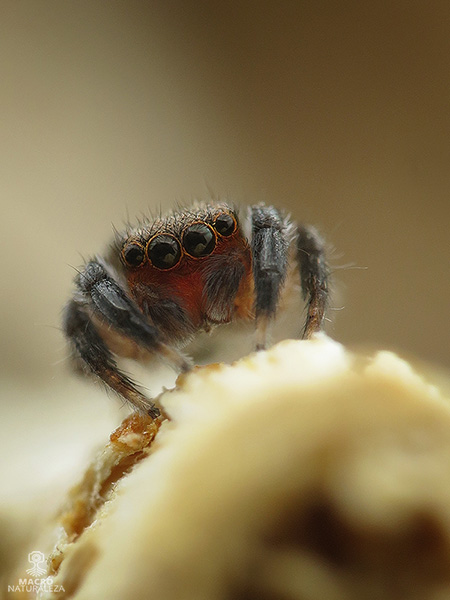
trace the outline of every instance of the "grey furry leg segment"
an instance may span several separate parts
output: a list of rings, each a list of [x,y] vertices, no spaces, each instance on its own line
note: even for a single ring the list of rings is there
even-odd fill
[[[79,294],[81,296],[80,303],[85,303],[94,313],[98,317],[117,331],[135,342],[140,346],[152,351],[156,351],[165,358],[180,371],[188,371],[190,366],[179,353],[162,342],[158,330],[148,322],[136,304],[126,293],[99,262],[92,261],[86,264],[84,271],[80,273],[76,280]]]
[[[99,318],[105,321],[120,333],[133,340],[140,345],[150,350],[154,350],[158,347],[159,343],[157,330],[145,320],[137,305],[127,295],[101,264],[94,260],[86,264],[84,271],[80,273],[76,280],[76,284],[83,299]]]
[[[289,238],[285,220],[274,207],[261,205],[252,207],[252,247],[253,273],[255,289],[255,305],[257,337],[257,349],[265,348],[267,327],[270,321],[275,315],[283,283],[286,277],[288,258]]]
[[[325,252],[325,243],[315,228],[308,226],[298,226],[297,251],[297,256],[299,265],[303,297],[308,302],[307,311],[307,317],[303,332],[303,338],[309,339],[314,333],[321,330],[329,298],[329,268],[327,264]]]
[[[63,323],[64,331],[77,355],[89,371],[101,379],[107,386],[141,412],[149,415],[153,418],[159,417],[161,413],[154,403],[140,393],[132,381],[118,369],[117,365],[112,355],[98,333],[89,316],[77,302],[73,300],[65,308]]]

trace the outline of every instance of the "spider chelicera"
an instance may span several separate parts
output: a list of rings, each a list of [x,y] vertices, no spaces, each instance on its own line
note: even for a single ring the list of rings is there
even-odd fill
[[[286,280],[290,257],[294,256],[298,264],[303,297],[307,304],[306,322],[303,329],[303,338],[309,338],[322,328],[328,296],[329,271],[325,256],[323,240],[313,227],[295,225],[276,208],[260,204],[250,208],[246,219],[248,235],[243,232],[236,208],[224,203],[210,203],[174,212],[166,217],[144,222],[118,235],[108,255],[88,261],[75,279],[76,291],[64,310],[63,327],[76,357],[87,371],[96,375],[110,388],[139,411],[157,419],[161,410],[117,367],[115,355],[139,359],[149,352],[162,355],[178,371],[186,371],[191,367],[179,350],[190,341],[196,332],[238,319],[254,319],[256,332],[255,349],[265,349],[267,327],[275,316],[281,292]]]

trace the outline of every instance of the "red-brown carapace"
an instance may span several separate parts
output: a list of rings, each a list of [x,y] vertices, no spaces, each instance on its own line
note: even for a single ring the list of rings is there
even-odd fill
[[[275,315],[288,268],[288,260],[293,248],[298,263],[303,296],[307,303],[307,315],[303,336],[308,338],[322,327],[328,295],[328,271],[322,239],[314,228],[295,225],[276,208],[260,204],[250,208],[246,217],[247,228],[243,229],[236,208],[226,203],[210,203],[176,211],[163,218],[145,221],[117,236],[111,250],[104,258],[98,257],[88,262],[76,277],[76,290],[64,313],[64,330],[76,356],[87,370],[96,375],[108,386],[139,410],[157,418],[160,413],[158,407],[138,390],[135,384],[117,367],[115,355],[139,358],[140,351],[160,353],[178,370],[185,371],[190,367],[179,350],[199,331],[237,319],[255,319],[256,349],[265,348],[267,325]]]

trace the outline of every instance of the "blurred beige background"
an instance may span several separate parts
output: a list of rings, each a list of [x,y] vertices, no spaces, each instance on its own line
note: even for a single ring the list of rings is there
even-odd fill
[[[79,461],[84,449],[84,434],[95,432],[102,440],[117,419],[117,407],[102,391],[67,376],[64,344],[59,328],[61,308],[70,294],[73,269],[86,256],[101,250],[125,218],[159,207],[169,209],[175,202],[208,197],[208,189],[244,204],[265,201],[287,208],[296,219],[318,225],[334,248],[332,262],[335,267],[351,264],[367,268],[336,271],[338,291],[330,334],[343,343],[389,348],[445,366],[450,364],[450,326],[447,308],[450,294],[448,224],[450,213],[450,5],[447,1],[415,2],[184,2],[24,0],[0,3],[0,177],[2,212],[2,403],[3,439],[12,453],[25,444],[33,447],[26,460],[2,467],[18,475],[23,489],[35,490],[34,471],[44,489],[46,471],[62,474],[73,452]],[[43,450],[42,439],[49,434],[59,451]],[[87,417],[81,429],[74,413]]]

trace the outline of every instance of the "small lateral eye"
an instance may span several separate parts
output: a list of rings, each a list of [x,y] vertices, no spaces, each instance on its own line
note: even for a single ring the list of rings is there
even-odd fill
[[[214,226],[217,232],[222,236],[226,237],[231,235],[235,232],[237,224],[235,218],[230,214],[226,213],[222,213],[216,218],[214,222]]]
[[[133,267],[138,267],[144,262],[145,258],[145,250],[139,243],[135,242],[131,242],[124,247],[122,251],[122,255],[123,259],[128,266]]]
[[[176,238],[169,234],[158,234],[149,241],[147,248],[147,255],[153,266],[161,270],[166,270],[174,268],[180,262],[181,256],[181,247],[179,242]]]
[[[183,246],[187,254],[194,258],[198,258],[206,256],[212,253],[216,244],[216,236],[214,231],[208,224],[201,222],[197,222],[187,227],[183,232],[182,239]]]

